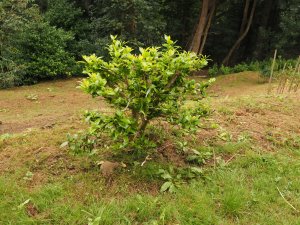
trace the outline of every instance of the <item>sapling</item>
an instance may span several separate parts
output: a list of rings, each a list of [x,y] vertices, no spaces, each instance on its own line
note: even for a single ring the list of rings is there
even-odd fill
[[[183,106],[188,96],[192,95],[196,95],[199,101],[205,94],[205,90],[212,81],[199,83],[189,78],[191,72],[199,70],[207,65],[207,59],[203,56],[199,56],[194,53],[183,51],[178,47],[174,43],[169,36],[165,36],[165,43],[160,47],[139,48],[138,54],[133,53],[136,52],[124,42],[119,40],[115,37],[111,35],[112,44],[108,46],[110,60],[106,61],[101,57],[97,57],[96,55],[84,56],[85,64],[84,73],[88,74],[88,78],[82,80],[81,85],[82,90],[94,96],[102,96],[106,102],[110,104],[115,110],[114,114],[109,115],[96,112],[86,112],[86,119],[91,124],[90,131],[95,134],[102,132],[109,133],[115,140],[122,140],[123,147],[129,144],[143,145],[147,139],[144,134],[148,123],[156,118],[164,120],[172,124],[177,124],[180,128],[192,130],[198,125],[201,115],[202,105],[198,102],[193,109]]]

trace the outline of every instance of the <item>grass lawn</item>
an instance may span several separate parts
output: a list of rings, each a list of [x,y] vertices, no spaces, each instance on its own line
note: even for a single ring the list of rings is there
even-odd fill
[[[219,77],[211,90],[211,97],[204,100],[213,110],[210,116],[203,119],[202,128],[193,136],[189,136],[182,140],[170,135],[167,130],[152,130],[168,140],[163,145],[161,157],[154,157],[141,166],[144,156],[123,159],[128,167],[117,170],[110,183],[101,175],[99,166],[95,162],[112,157],[105,147],[97,156],[74,156],[65,148],[60,148],[61,143],[65,142],[67,133],[75,133],[88,127],[82,120],[82,112],[87,109],[95,109],[105,112],[111,112],[110,108],[99,99],[93,99],[76,88],[78,79],[42,83],[37,85],[0,91],[0,224],[161,224],[285,224],[300,224],[300,94],[266,96],[267,85],[258,83],[257,74],[248,72]],[[194,148],[204,155],[209,155],[201,167],[203,171],[201,177],[178,185],[175,193],[160,193],[160,187],[164,182],[157,174],[159,169],[168,169],[170,165],[178,168],[183,163],[177,157],[178,148],[171,144],[185,141],[184,147]]]

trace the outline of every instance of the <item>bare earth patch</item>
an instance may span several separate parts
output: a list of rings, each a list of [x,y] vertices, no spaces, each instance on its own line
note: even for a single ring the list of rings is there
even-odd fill
[[[101,99],[94,99],[77,88],[79,79],[71,79],[67,80],[41,83],[33,86],[27,86],[5,90],[0,90],[0,134],[9,133],[18,133],[30,128],[44,128],[51,127],[58,123],[63,122],[76,116],[80,115],[80,113],[88,109],[109,110],[105,105]]]

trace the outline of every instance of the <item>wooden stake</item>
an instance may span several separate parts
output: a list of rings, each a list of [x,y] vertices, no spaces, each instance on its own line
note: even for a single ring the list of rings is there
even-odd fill
[[[277,52],[277,48],[274,53],[273,62],[272,63],[271,72],[269,80],[268,93],[269,95],[271,92],[271,85],[273,74],[275,64],[276,60]]]
[[[285,78],[285,74],[284,74],[286,66],[286,64],[285,62],[283,69],[281,73],[281,75],[277,90],[277,94],[279,94],[282,87],[284,83]]]
[[[290,92],[292,89],[294,82],[296,78],[296,75],[300,61],[300,56],[299,56],[296,64],[292,79],[291,78],[289,89],[288,91]]]
[[[296,76],[298,76],[296,79],[296,83],[294,88],[294,92],[297,92],[298,90],[298,89],[300,82],[300,73],[299,75],[300,69],[300,65],[298,65],[298,70]]]

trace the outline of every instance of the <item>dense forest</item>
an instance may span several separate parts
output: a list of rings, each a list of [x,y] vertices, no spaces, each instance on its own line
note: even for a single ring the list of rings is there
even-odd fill
[[[170,35],[184,49],[208,56],[211,60],[209,65],[216,64],[232,65],[242,62],[254,60],[263,60],[272,56],[274,49],[278,49],[279,55],[288,58],[296,57],[300,50],[300,5],[298,0],[247,0],[241,1],[193,0],[68,0],[1,0],[0,5],[0,87],[6,87],[33,83],[56,76],[63,76],[81,74],[80,64],[75,62],[82,60],[82,55],[94,54],[103,56],[107,55],[106,47],[112,34],[128,42],[132,46],[145,46],[158,45],[162,43],[164,34]]]

